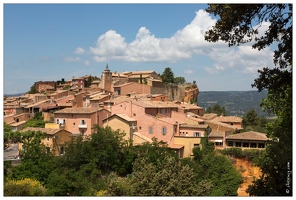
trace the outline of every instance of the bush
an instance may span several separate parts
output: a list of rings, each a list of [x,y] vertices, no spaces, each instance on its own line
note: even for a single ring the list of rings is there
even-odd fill
[[[4,196],[46,196],[47,192],[46,188],[42,186],[40,182],[38,181],[27,178],[26,178],[22,180],[8,180],[4,185]]]

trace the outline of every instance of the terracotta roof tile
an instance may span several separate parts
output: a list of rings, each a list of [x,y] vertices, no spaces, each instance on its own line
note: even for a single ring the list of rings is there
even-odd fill
[[[248,132],[244,132],[231,135],[227,136],[226,139],[230,139],[247,140],[254,140],[265,141],[269,139],[267,137],[266,134],[258,132],[250,131]]]
[[[33,131],[39,131],[44,132],[48,134],[53,135],[60,131],[60,129],[43,128],[32,127],[26,127],[26,128],[20,131],[20,132]]]
[[[99,108],[67,108],[54,112],[55,114],[58,113],[77,114],[89,114],[97,112],[97,111],[102,109],[103,108],[97,109]]]
[[[212,119],[214,120],[222,122],[242,122],[242,118],[234,116],[218,116]]]
[[[220,132],[211,132],[208,137],[223,137],[224,133]]]

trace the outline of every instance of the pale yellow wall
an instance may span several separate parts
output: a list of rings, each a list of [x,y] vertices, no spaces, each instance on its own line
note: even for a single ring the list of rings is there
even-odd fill
[[[201,138],[195,137],[188,137],[178,136],[174,136],[174,144],[176,144],[183,145],[184,147],[184,152],[183,157],[191,157],[189,156],[193,155],[192,150],[194,148],[194,144],[200,144],[201,142]],[[200,146],[201,148],[201,145]]]
[[[142,138],[137,135],[134,135],[133,138],[133,144],[138,145],[138,144],[142,144],[143,143],[148,141]]]
[[[117,118],[112,118],[109,120],[105,120],[103,124],[103,127],[110,126],[112,130],[116,130],[120,129],[121,132],[125,132],[125,134],[126,134],[124,138],[125,140],[129,140],[131,136],[129,135],[132,133],[133,129],[131,129],[129,124],[126,122]],[[136,127],[136,122],[134,122],[134,126]]]
[[[59,129],[59,124],[55,123],[45,123],[45,128],[58,129]]]

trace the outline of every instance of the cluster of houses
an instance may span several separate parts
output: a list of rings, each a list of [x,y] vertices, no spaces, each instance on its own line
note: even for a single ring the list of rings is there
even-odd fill
[[[161,78],[153,71],[140,71],[120,73],[111,72],[107,65],[99,80],[92,81],[90,87],[84,87],[88,77],[74,78],[70,81],[58,85],[53,81],[40,81],[33,84],[39,93],[33,94],[27,94],[17,97],[4,97],[4,122],[10,125],[12,129],[24,132],[29,130],[34,131],[41,131],[47,134],[43,142],[48,150],[54,150],[57,155],[64,154],[64,143],[74,136],[80,135],[84,137],[91,135],[94,131],[93,126],[97,125],[101,127],[109,126],[114,130],[120,130],[126,134],[124,139],[132,139],[134,145],[140,145],[145,142],[151,142],[154,137],[167,143],[169,148],[174,149],[180,158],[192,156],[192,149],[201,144],[201,139],[207,135],[208,140],[214,142],[216,148],[222,149],[232,147],[264,149],[267,139],[265,133],[253,132],[241,132],[243,127],[242,118],[234,116],[217,116],[217,114],[205,114],[203,108],[191,102],[192,97],[197,99],[198,91],[197,86],[189,87],[185,90],[176,90],[174,94],[163,90],[163,84]],[[28,127],[22,130],[22,125],[37,113],[41,111],[45,121],[50,122],[45,124],[45,128],[38,128]],[[177,100],[171,96],[180,96]],[[19,144],[19,149],[22,150],[22,144]]]

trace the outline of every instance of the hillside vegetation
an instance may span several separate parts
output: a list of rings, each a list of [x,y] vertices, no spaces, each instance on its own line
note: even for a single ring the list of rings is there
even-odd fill
[[[226,110],[226,115],[230,116],[237,116],[241,117],[245,115],[249,110],[254,109],[259,116],[272,117],[265,112],[264,112],[260,106],[261,100],[267,96],[267,92],[265,91],[260,92],[256,91],[200,91],[198,97],[198,105],[206,109],[209,107],[213,107],[215,104],[219,104],[222,108],[224,106]]]

